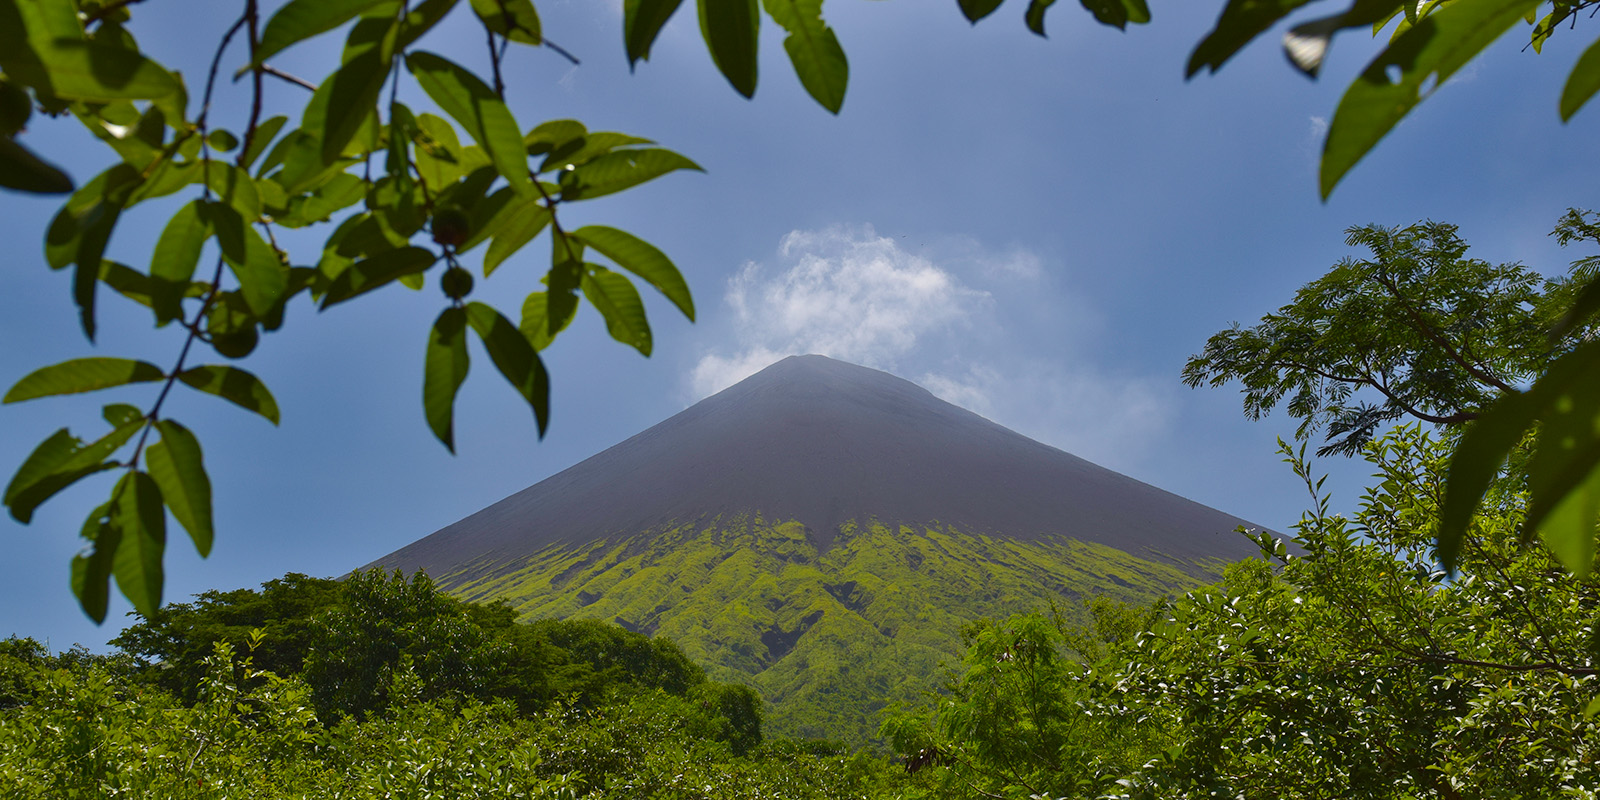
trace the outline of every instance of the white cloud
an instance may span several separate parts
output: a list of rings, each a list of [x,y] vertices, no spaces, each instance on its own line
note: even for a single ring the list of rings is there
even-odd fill
[[[1175,404],[1171,382],[1115,373],[1095,363],[1088,345],[1100,318],[1080,299],[1060,290],[1038,255],[1019,247],[996,253],[967,237],[948,237],[924,255],[905,251],[896,239],[879,236],[870,225],[790,232],[780,240],[773,264],[748,262],[729,280],[724,300],[731,312],[732,338],[727,348],[704,353],[688,375],[693,399],[715,393],[791,354],[816,353],[893,372],[913,380],[938,396],[1024,434],[1115,469],[1132,469],[1168,429]]]
[[[967,287],[959,278],[925,259],[901,250],[893,240],[878,236],[870,225],[855,227],[836,226],[819,231],[792,231],[779,242],[778,257],[787,266],[776,269],[749,262],[730,280],[725,300],[733,311],[738,352],[732,355],[706,354],[693,370],[692,381],[697,396],[714,393],[786,355],[815,353],[879,368],[893,368],[900,357],[912,351],[921,338],[961,325],[975,309],[987,305],[989,294]]]
[[[1174,389],[1167,384],[1147,378],[1114,375],[1091,364],[1065,364],[1024,356],[1004,370],[977,364],[956,373],[929,372],[914,380],[942,399],[977,413],[1025,435],[1113,469],[1132,469],[1165,433],[1171,421]]]

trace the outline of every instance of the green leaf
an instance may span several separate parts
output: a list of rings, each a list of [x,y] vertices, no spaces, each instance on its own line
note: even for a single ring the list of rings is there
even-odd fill
[[[652,352],[652,337],[643,303],[637,291],[626,277],[591,263],[582,279],[583,294],[601,314],[606,323],[608,332],[617,341],[635,348],[647,358]]]
[[[253,223],[261,216],[262,203],[255,183],[246,170],[222,161],[212,160],[209,165],[209,170],[196,177],[203,179],[222,201],[236,209],[244,222]]]
[[[1559,109],[1562,120],[1566,123],[1600,88],[1600,39],[1586,49],[1572,69],[1564,86],[1560,100]]]
[[[468,374],[470,359],[466,344],[466,312],[456,306],[442,312],[431,330],[425,356],[423,398],[424,411],[430,428],[450,452],[454,454],[453,433],[453,406],[459,389]]]
[[[652,140],[620,133],[603,131],[590,133],[584,132],[549,149],[548,154],[536,171],[542,173],[557,169],[565,170],[569,165],[579,166],[619,147],[647,144],[655,144]],[[538,129],[525,138],[525,143],[534,136]]]
[[[58,194],[72,192],[75,186],[70,177],[60,169],[41,159],[16,141],[8,134],[0,133],[0,187],[37,194]]]
[[[182,317],[181,301],[186,294],[205,242],[210,235],[210,226],[207,218],[202,215],[200,201],[192,201],[181,208],[170,218],[157,241],[150,263],[150,292],[152,307],[160,324]]]
[[[1600,310],[1600,279],[1591,279],[1580,289],[1571,306],[1552,327],[1549,336],[1549,341],[1553,344],[1566,336]]]
[[[1151,13],[1143,0],[1081,0],[1082,5],[1094,15],[1097,20],[1103,24],[1124,30],[1128,22],[1139,24],[1149,23]]]
[[[122,419],[115,423],[112,431],[92,444],[86,445],[63,427],[38,446],[20,466],[5,490],[4,502],[13,517],[23,523],[30,523],[33,510],[51,497],[84,477],[117,467],[118,463],[105,461],[142,427],[144,419],[140,416],[132,420]]]
[[[282,261],[279,255],[241,216],[236,209],[218,202],[203,202],[199,210],[216,235],[223,257],[240,284],[239,291],[251,312],[258,318],[266,317],[283,298],[288,282],[288,268]]]
[[[495,366],[532,408],[541,439],[547,429],[549,417],[549,380],[544,365],[527,338],[501,314],[491,307],[479,302],[471,302],[466,307],[467,320],[479,335]]]
[[[557,334],[568,327],[575,316],[576,304],[569,304],[563,317],[551,323],[549,313],[549,300],[548,293],[544,291],[531,292],[525,300],[522,309],[521,323],[519,329],[537,351],[548,347]]]
[[[90,41],[57,38],[46,43],[35,43],[33,59],[16,52],[0,54],[0,65],[11,79],[63,100],[103,103],[125,100],[162,98],[183,91],[181,82],[157,62],[130,50]]]
[[[619,266],[635,274],[660,291],[680,309],[689,320],[694,321],[695,312],[691,294],[680,272],[663,253],[648,243],[624,231],[604,226],[591,225],[578,229],[570,234],[591,248],[609,258]]]
[[[608,153],[572,170],[563,171],[560,178],[562,200],[590,199],[630,188],[679,169],[702,170],[693,161],[672,151],[658,148],[635,149]]]
[[[263,154],[285,124],[288,118],[283,115],[277,115],[263,121],[257,126],[256,131],[242,157],[241,166],[247,169],[251,168],[259,157]]]
[[[1031,0],[1028,8],[1025,13],[1025,23],[1030,31],[1042,37],[1046,36],[1044,22],[1046,11],[1054,4],[1055,0]]]
[[[586,128],[580,121],[569,119],[557,119],[544,122],[529,131],[524,138],[524,144],[528,155],[567,153],[575,152],[583,146],[588,133]]]
[[[1228,0],[1214,28],[1195,48],[1187,64],[1185,77],[1192,77],[1202,69],[1208,69],[1214,73],[1243,47],[1278,21],[1313,0]]]
[[[162,561],[165,545],[165,516],[160,489],[150,476],[142,472],[130,471],[113,491],[109,524],[120,530],[121,536],[112,563],[112,572],[122,593],[143,616],[150,618],[160,606],[164,579]]]
[[[364,12],[383,5],[393,0],[291,0],[271,17],[263,30],[253,66],[261,64],[274,55],[292,45],[343,25]],[[251,68],[247,66],[240,74]]]
[[[1317,77],[1333,36],[1341,30],[1368,26],[1379,20],[1394,16],[1396,0],[1358,0],[1343,13],[1309,21],[1295,26],[1284,36],[1283,43],[1284,52],[1293,65],[1311,78]]]
[[[180,381],[197,390],[215,395],[263,416],[275,425],[279,423],[279,409],[269,390],[256,376],[245,370],[225,365],[203,365],[186,370],[177,376]]]
[[[994,11],[1000,6],[1003,0],[958,0],[958,4],[963,14],[970,22],[974,24]]]
[[[439,56],[425,51],[406,55],[408,68],[431,99],[460,124],[487,153],[498,172],[519,195],[532,196],[537,194],[530,176],[521,131],[509,109],[476,75]]]
[[[624,0],[624,35],[626,52],[631,70],[637,61],[649,59],[650,50],[661,29],[681,4],[681,0]]]
[[[1571,572],[1579,578],[1587,577],[1591,570],[1594,558],[1597,514],[1600,514],[1600,469],[1595,466],[1600,457],[1591,457],[1588,472],[1580,482],[1565,493],[1546,514],[1538,528],[1539,535],[1558,560]]]
[[[548,307],[547,316],[548,333],[552,339],[561,327],[565,327],[574,315],[579,301],[577,293],[581,287],[581,277],[584,271],[584,243],[579,239],[558,230],[552,238],[552,250],[551,267],[543,280],[548,289],[547,300]]]
[[[760,14],[756,0],[697,0],[701,32],[715,65],[739,93],[748,98],[753,96],[757,82],[757,54]]]
[[[844,99],[848,76],[848,63],[844,52],[831,28],[826,25],[821,16],[822,0],[764,0],[764,7],[773,20],[789,33],[784,45],[802,85],[817,102],[833,113],[839,113]]]
[[[1536,400],[1520,393],[1504,396],[1467,427],[1450,461],[1436,544],[1436,552],[1442,566],[1453,574],[1467,528],[1484,495],[1511,451],[1535,422],[1538,409]]]
[[[11,403],[47,396],[87,392],[134,383],[161,381],[165,376],[160,368],[147,362],[129,359],[105,357],[91,357],[66,361],[34,371],[13,385],[0,402]]]
[[[103,253],[129,195],[144,181],[139,172],[126,163],[118,163],[72,194],[53,220],[46,234],[46,261],[56,270],[71,264],[78,265],[73,282],[73,300],[79,309],[82,327],[91,342],[95,334],[95,294]]]
[[[1343,176],[1424,97],[1423,84],[1430,84],[1428,95],[1538,4],[1539,0],[1456,0],[1416,24],[1387,47],[1348,88],[1330,124],[1321,164],[1321,195],[1325,199]],[[1390,68],[1400,69],[1399,81],[1390,81]]]
[[[471,6],[487,30],[516,42],[534,45],[541,44],[541,25],[535,8],[530,0],[471,0]]]
[[[504,224],[499,224],[484,258],[483,271],[486,278],[502,263],[518,250],[534,239],[549,223],[552,217],[548,209],[530,199],[525,206],[508,215],[518,203],[509,204],[496,221],[502,216],[506,217]]]
[[[200,445],[191,432],[173,420],[161,420],[155,424],[161,435],[161,441],[150,446],[145,452],[147,470],[159,488],[161,497],[176,519],[184,526],[202,557],[208,557],[214,537],[211,498],[211,486],[204,466]]]
[[[436,252],[423,248],[410,246],[383,252],[356,263],[341,273],[332,282],[325,293],[321,307],[324,311],[331,306],[378,288],[406,275],[420,274],[432,266],[438,259]]]
[[[98,624],[103,622],[107,612],[110,579],[114,557],[121,540],[120,530],[109,524],[107,519],[110,508],[109,503],[97,507],[88,517],[82,529],[82,536],[92,542],[90,553],[76,555],[71,562],[71,587],[86,614]]]
[[[330,86],[322,129],[314,131],[320,138],[322,163],[331,165],[337,162],[347,147],[369,121],[375,119],[376,105],[389,73],[391,56],[381,48],[373,48],[343,66],[324,84]]]

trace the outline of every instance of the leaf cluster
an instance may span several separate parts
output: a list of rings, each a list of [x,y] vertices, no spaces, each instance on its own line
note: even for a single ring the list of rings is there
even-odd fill
[[[1405,419],[1455,427],[1477,418],[1493,401],[1544,372],[1570,345],[1550,342],[1548,330],[1567,309],[1582,278],[1577,264],[1567,278],[1550,280],[1517,263],[1495,265],[1467,257],[1467,246],[1452,224],[1424,221],[1401,229],[1371,225],[1348,228],[1346,243],[1369,250],[1370,258],[1345,258],[1322,277],[1299,289],[1293,301],[1248,328],[1235,325],[1210,337],[1201,353],[1188,359],[1182,377],[1189,386],[1242,383],[1244,413],[1255,420],[1279,406],[1301,421],[1296,438],[1306,439],[1321,431],[1328,441],[1317,453],[1354,456],[1384,428]]]

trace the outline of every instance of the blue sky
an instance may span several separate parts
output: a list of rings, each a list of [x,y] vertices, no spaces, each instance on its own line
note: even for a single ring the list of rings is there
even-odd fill
[[[834,118],[803,95],[772,24],[763,27],[760,87],[753,101],[740,98],[712,67],[688,3],[665,29],[649,60],[630,75],[620,42],[620,2],[543,2],[544,33],[583,60],[576,68],[547,51],[515,50],[507,68],[510,104],[524,128],[553,117],[649,137],[700,162],[706,173],[677,173],[638,190],[571,207],[564,221],[618,225],[655,243],[678,263],[695,294],[699,320],[691,326],[661,297],[647,297],[656,343],[651,359],[611,341],[590,309],[544,355],[553,377],[552,432],[540,443],[531,417],[479,352],[457,407],[457,456],[432,439],[419,404],[425,332],[445,302],[432,285],[418,293],[396,287],[319,315],[304,299],[244,364],[272,387],[284,416],[280,428],[204,394],[179,395],[168,412],[200,435],[214,487],[219,535],[211,558],[201,561],[175,524],[169,532],[167,599],[255,584],[291,571],[329,577],[353,569],[622,440],[785,354],[815,351],[889,370],[1023,433],[1191,498],[1282,531],[1296,519],[1307,498],[1273,450],[1294,425],[1281,413],[1256,424],[1242,418],[1236,390],[1188,390],[1177,379],[1184,360],[1230,321],[1254,321],[1347,254],[1342,229],[1360,223],[1401,225],[1427,218],[1457,223],[1477,257],[1558,272],[1581,253],[1563,253],[1546,234],[1566,206],[1594,207],[1596,111],[1561,125],[1555,111],[1562,82],[1588,38],[1560,33],[1536,56],[1519,28],[1412,114],[1322,203],[1314,179],[1321,132],[1347,82],[1377,49],[1360,31],[1337,39],[1320,83],[1292,71],[1269,33],[1215,75],[1182,80],[1187,54],[1212,24],[1220,4],[1156,4],[1154,23],[1122,33],[1099,25],[1072,3],[1054,7],[1046,41],[1024,30],[1019,0],[973,28],[952,4],[833,2],[824,9],[850,57],[851,79],[842,114]],[[152,331],[145,311],[104,292],[100,343],[90,346],[77,327],[67,276],[47,270],[39,242],[59,200],[4,194],[0,226],[7,253],[0,303],[0,385],[64,358],[113,354],[170,364],[182,342],[175,330]],[[68,591],[67,570],[82,519],[110,488],[91,479],[49,501],[27,526],[0,519],[0,631],[98,647],[120,627],[128,605],[116,596],[106,626],[89,623]],[[183,70],[196,96],[209,44],[229,25],[233,4],[163,2],[137,6],[134,30],[145,50]],[[97,431],[103,402],[151,403],[149,386],[0,407],[0,467],[8,473],[52,430]],[[109,152],[66,121],[37,120],[24,141],[84,181],[109,163]],[[543,238],[478,286],[478,295],[513,315],[548,263]],[[142,266],[171,206],[148,204],[123,218],[109,256]],[[422,46],[481,67],[482,39],[464,6]],[[286,52],[275,66],[313,79],[330,69],[339,39],[328,37]],[[1338,507],[1353,507],[1363,468],[1327,460]],[[212,119],[237,130],[245,116],[243,85],[225,86]],[[271,83],[268,104],[298,111],[302,90]],[[295,263],[311,262],[315,239],[289,239]],[[418,110],[428,105],[413,85],[401,97]]]

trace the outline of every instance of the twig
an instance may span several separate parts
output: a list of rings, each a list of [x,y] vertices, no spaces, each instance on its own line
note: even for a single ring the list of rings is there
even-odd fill
[[[546,38],[541,38],[541,43],[546,47],[551,49],[568,60],[576,66],[581,64],[580,60],[565,49]]]
[[[259,69],[264,73],[301,87],[313,92],[317,91],[317,85],[299,77],[283,71],[266,64],[262,64]]]

